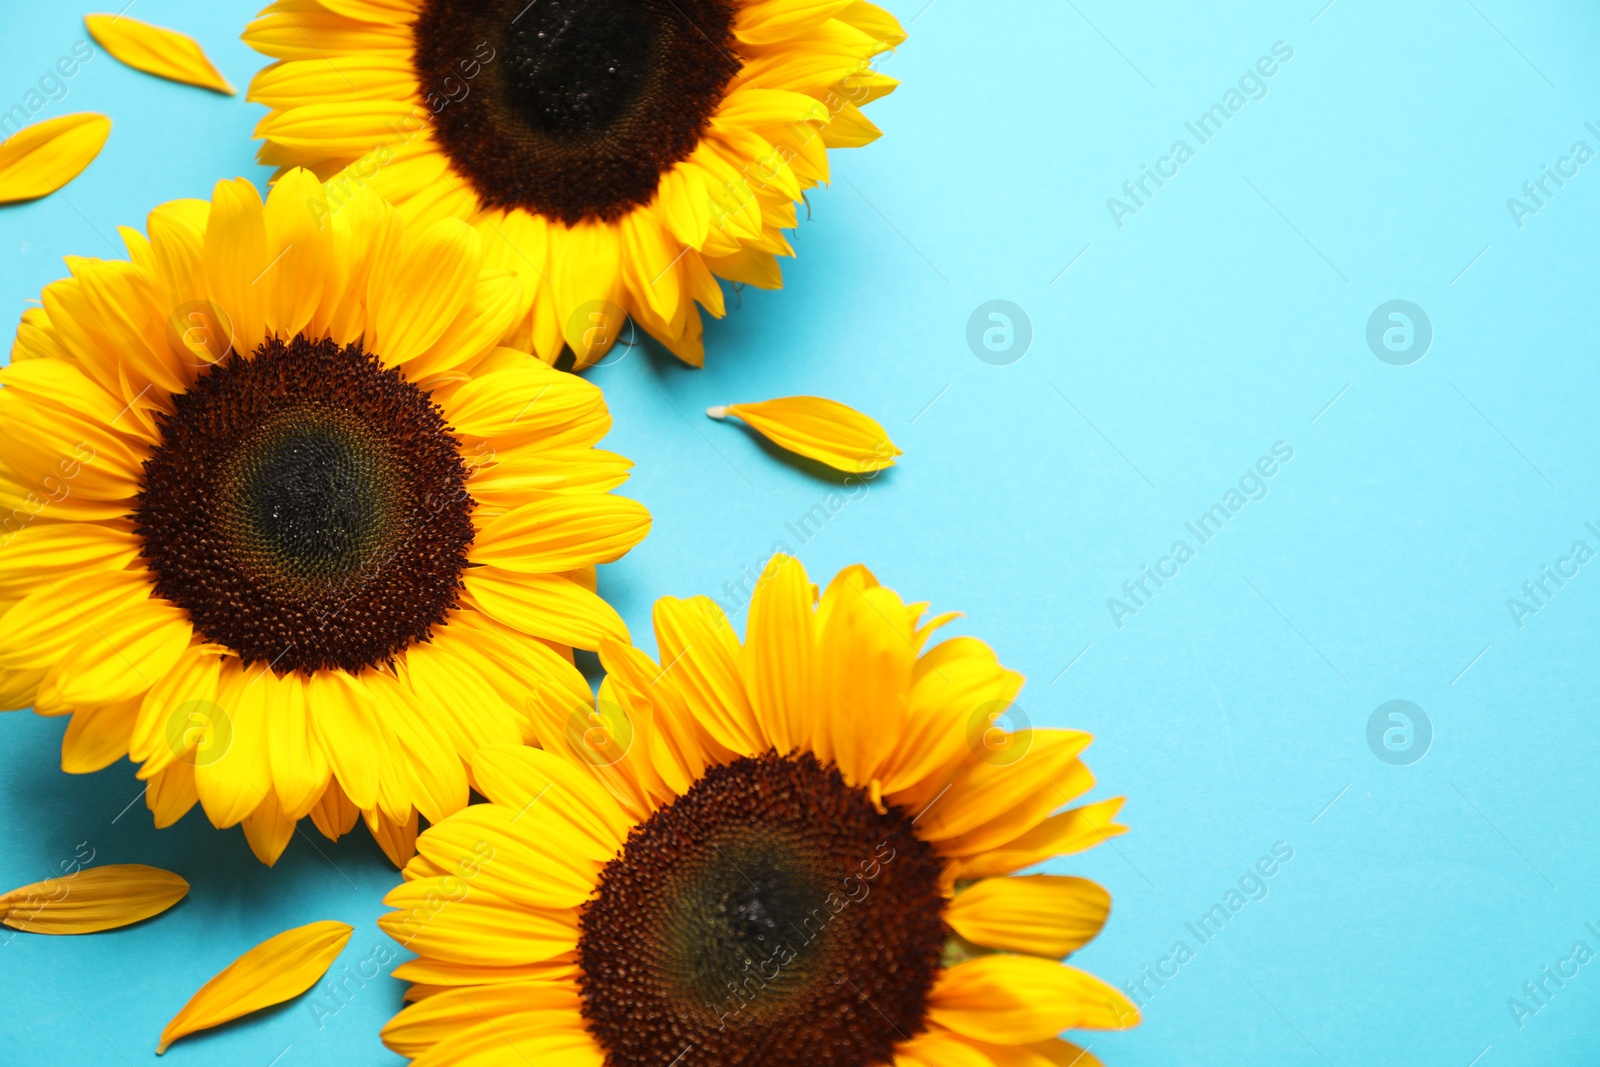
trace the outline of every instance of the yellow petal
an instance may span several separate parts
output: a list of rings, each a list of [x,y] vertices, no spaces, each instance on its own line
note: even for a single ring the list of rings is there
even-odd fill
[[[273,672],[261,666],[243,668],[237,660],[226,660],[221,667],[216,708],[204,709],[218,721],[211,723],[202,718],[202,730],[194,733],[200,754],[194,760],[198,793],[207,817],[219,828],[232,827],[266,801],[272,784],[267,741],[269,709],[287,701],[280,697],[280,688],[290,683],[279,680]]]
[[[20,887],[0,896],[0,923],[22,931],[50,934],[83,934],[125,926],[159,914],[185,897],[190,886],[183,878],[166,870],[130,863],[88,868],[69,876]]]
[[[249,847],[259,860],[270,867],[274,865],[292,838],[296,823],[287,816],[275,794],[269,792],[263,801],[239,823],[245,834]]]
[[[266,334],[266,289],[255,284],[271,266],[263,203],[256,188],[247,180],[240,178],[216,183],[205,234],[202,259],[208,295],[230,318],[235,349],[252,352]]]
[[[486,565],[471,568],[464,577],[467,598],[489,616],[531,636],[543,638],[576,648],[598,649],[601,641],[608,638],[624,642],[629,640],[626,624],[611,606],[599,596],[561,575],[519,574]]]
[[[62,769],[67,773],[77,774],[92,773],[106,767],[127,754],[132,730],[138,709],[138,700],[98,707],[77,709],[72,717],[62,743]]]
[[[473,562],[491,564],[510,571],[536,573],[563,573],[589,564],[615,561],[639,543],[650,528],[650,515],[644,505],[627,498],[606,494],[528,493],[526,503],[487,523],[478,531],[471,555]]]
[[[988,955],[943,970],[929,995],[928,1018],[966,1037],[1003,1044],[1043,1041],[1071,1028],[1124,1029],[1139,1023],[1139,1012],[1123,994],[1094,975],[1035,956]]]
[[[368,284],[369,328],[368,346],[390,366],[404,364],[422,354],[438,340],[469,299],[483,260],[482,240],[477,232],[455,219],[442,219],[408,239],[400,257],[376,265]]]
[[[157,829],[163,829],[174,824],[194,806],[198,800],[192,765],[180,762],[167,767],[150,778],[146,798],[147,806],[152,813],[154,825]]]
[[[607,411],[603,394],[597,386],[575,375],[555,370],[533,359],[523,359],[513,365],[473,377],[444,402],[447,417],[458,432],[484,437],[550,434],[570,424]]]
[[[957,893],[946,912],[946,920],[958,935],[979,945],[1059,959],[1084,946],[1102,929],[1110,910],[1110,895],[1099,885],[1084,878],[1044,875],[1033,876],[985,879]]]
[[[350,938],[353,927],[336,921],[320,921],[285,931],[254,947],[200,988],[163,1031],[156,1052],[161,1055],[173,1041],[200,1030],[210,1028],[257,1010],[287,1001],[309,989],[321,978]]]
[[[710,417],[720,419],[730,415],[740,418],[780,447],[849,473],[876,471],[894,465],[895,457],[902,454],[889,438],[883,427],[873,419],[839,402],[815,396],[796,396],[749,404],[734,404],[709,408],[707,413]]]
[[[956,862],[955,871],[958,878],[979,878],[1010,873],[1056,856],[1080,852],[1127,832],[1127,827],[1113,821],[1124,803],[1124,798],[1117,797],[1055,814],[1009,842]]]
[[[907,697],[916,651],[912,641],[911,622],[898,595],[876,584],[863,567],[842,570],[824,592],[819,606],[815,690],[816,723],[813,744],[820,759],[834,761],[849,784],[864,786],[879,777],[886,759],[906,729]]]
[[[813,701],[815,643],[812,632],[812,607],[816,594],[802,563],[780,553],[770,559],[757,582],[748,613],[746,641],[742,651],[743,672],[751,705],[772,747],[781,753],[808,742]]]
[[[1057,1039],[1014,1045],[1003,1045],[966,1039],[982,1053],[990,1067],[1103,1067],[1102,1062],[1085,1048]]]
[[[471,758],[475,785],[492,802],[523,812],[537,799],[565,823],[568,832],[583,839],[571,845],[574,855],[603,860],[613,856],[633,825],[593,775],[548,751],[520,745],[497,745],[480,748]],[[481,811],[481,805],[469,810]]]
[[[0,204],[39,198],[56,191],[71,181],[93,161],[103,147],[111,129],[111,120],[104,115],[93,113],[74,113],[28,126],[0,144]]]
[[[364,813],[364,819],[374,840],[396,868],[404,868],[408,860],[414,856],[418,829],[418,814],[414,809],[405,822],[398,822],[377,811]]]
[[[121,15],[92,15],[85,16],[85,23],[92,37],[119,61],[133,68],[159,77],[232,95],[236,92],[215,67],[195,40],[179,32],[152,25]]]
[[[282,176],[270,191],[263,213],[270,258],[268,269],[254,282],[267,289],[266,312],[267,326],[285,339],[300,333],[314,317],[323,298],[332,258],[332,227],[324,224],[329,211],[323,186],[311,172],[297,167]]]
[[[186,612],[167,601],[152,599],[144,603],[131,605],[116,614],[108,613],[95,620],[92,631],[64,654],[61,664],[66,676],[57,695],[68,704],[109,704],[142,695],[167,674],[190,643],[194,630]]]
[[[909,1039],[896,1052],[893,1067],[995,1067],[991,1060],[968,1039],[944,1029],[936,1028],[919,1034],[914,1038]]]
[[[489,986],[479,990],[451,990],[407,1007],[382,1028],[382,1039],[390,1049],[406,1056],[418,1057],[440,1042],[451,1045],[462,1031],[493,1017],[519,1016],[531,1012],[539,1012],[546,1029],[557,1030],[579,1016],[580,1005],[577,984],[568,980],[534,979]]]
[[[667,596],[657,601],[652,614],[661,660],[669,665],[660,673],[674,680],[688,698],[708,732],[726,748],[744,755],[754,755],[765,747],[761,728],[755,721],[739,666],[740,652],[737,636],[720,606],[705,596],[681,600]]]

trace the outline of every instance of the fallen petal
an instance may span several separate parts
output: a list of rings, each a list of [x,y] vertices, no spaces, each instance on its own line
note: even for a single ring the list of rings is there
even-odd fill
[[[156,1052],[161,1055],[175,1040],[192,1033],[213,1027],[258,1010],[290,1000],[311,988],[325,973],[350,939],[354,928],[338,921],[320,921],[285,931],[252,948],[199,989],[162,1032]]]
[[[124,16],[98,14],[84,16],[90,35],[115,58],[134,69],[170,80],[201,87],[233,96],[236,91],[223,77],[194,39],[182,33],[146,23]]]
[[[816,396],[795,396],[748,404],[733,404],[708,408],[707,415],[713,418],[737,417],[782,448],[849,473],[860,473],[877,471],[893,465],[901,450],[893,444],[883,427],[873,419],[840,402]]]
[[[0,204],[42,198],[68,184],[96,158],[109,135],[112,120],[98,113],[75,113],[48,120],[26,127],[0,144]]]

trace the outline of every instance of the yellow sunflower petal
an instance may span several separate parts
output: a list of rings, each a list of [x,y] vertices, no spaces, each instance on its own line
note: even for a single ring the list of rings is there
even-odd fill
[[[111,130],[111,120],[102,114],[77,113],[61,116],[26,127],[0,144],[0,203],[10,203],[43,197],[65,186],[87,167],[101,151]]]
[[[333,781],[310,813],[313,823],[321,833],[331,841],[335,841],[351,831],[360,819],[360,812],[340,787],[338,781]]]
[[[92,14],[85,16],[85,23],[92,37],[115,58],[132,68],[166,79],[213,90],[228,95],[234,95],[235,90],[223,77],[194,39],[180,32],[148,24],[123,15]]]
[[[380,778],[387,760],[383,754],[385,745],[371,699],[361,684],[342,671],[320,671],[310,677],[307,697],[313,734],[343,792],[358,808],[369,809],[376,805]]]
[[[193,645],[182,652],[172,667],[154,683],[144,696],[129,743],[129,757],[144,764],[139,776],[146,777],[159,773],[174,761],[187,757],[191,767],[194,758],[188,755],[196,747],[218,742],[216,702],[222,659],[214,650],[198,645]],[[231,728],[226,741],[231,744]],[[201,758],[207,754],[202,747]]]
[[[527,1067],[531,1063],[543,1067],[601,1067],[606,1061],[605,1054],[583,1024],[581,1014],[570,1012],[566,1026],[552,1026],[552,1017],[559,1013],[554,1011],[528,1013],[492,1018],[469,1028],[456,1030],[450,1041],[437,1044],[413,1061],[411,1067]]]
[[[740,652],[736,633],[719,606],[706,596],[681,600],[668,597],[656,601],[653,617],[660,655],[666,665],[661,673],[674,679],[689,698],[709,733],[726,748],[745,755],[756,755],[765,745],[760,725],[755,722],[739,665]]]
[[[236,347],[252,352],[266,334],[266,288],[255,283],[272,267],[263,204],[255,187],[244,178],[217,182],[203,244],[203,270],[210,298],[228,315]]]
[[[1045,875],[988,878],[958,892],[946,912],[946,920],[957,934],[978,945],[1061,959],[1085,945],[1100,932],[1108,916],[1112,900],[1104,888],[1085,878]]]
[[[263,802],[245,817],[240,824],[249,846],[258,859],[270,867],[274,865],[292,838],[295,830],[295,821],[286,814],[281,803],[273,792],[269,792]]]
[[[577,908],[593,893],[600,868],[615,851],[597,857],[591,849],[585,851],[586,837],[564,826],[561,817],[547,817],[535,800],[519,809],[493,804],[477,804],[431,828],[418,839],[418,852],[440,868],[469,883],[472,891],[482,891],[528,907]]]
[[[46,672],[41,670],[13,670],[0,668],[0,710],[17,710],[30,706],[36,698],[39,686]]]
[[[1139,1024],[1139,1010],[1118,990],[1088,973],[1040,957],[996,954],[976,958],[942,970],[929,996],[928,1019],[967,1037],[1002,1044],[1018,1044],[1051,1039],[1069,1028],[1123,1029]]]
[[[935,1027],[906,1041],[895,1050],[894,1067],[993,1067],[992,1062],[973,1041],[941,1027]]]
[[[451,990],[407,1007],[382,1028],[381,1035],[386,1047],[401,1055],[417,1058],[438,1042],[454,1040],[456,1032],[482,1023],[484,1019],[537,1013],[545,1017],[530,1022],[551,1029],[557,1029],[579,1013],[580,1001],[576,982],[531,980],[468,990]]]
[[[0,921],[15,929],[44,934],[82,934],[116,928],[137,922],[167,910],[188,894],[189,884],[175,873],[147,866],[131,864],[91,867],[65,877],[22,886],[0,896]]]
[[[310,171],[297,168],[281,176],[268,195],[263,211],[270,265],[254,284],[267,289],[266,324],[282,338],[290,338],[301,332],[314,317],[324,297],[326,279],[332,266],[332,228],[324,224],[328,211],[323,185]]]
[[[58,691],[59,699],[72,704],[107,704],[141,695],[172,668],[193,637],[193,626],[184,610],[164,601],[153,599],[97,618],[91,634],[63,654],[58,667],[68,676]]]
[[[817,618],[816,732],[812,743],[820,759],[834,761],[848,782],[862,787],[878,777],[887,757],[906,729],[908,686],[915,654],[911,622],[898,595],[876,584],[864,568],[846,568],[830,584],[820,600]]]
[[[756,584],[749,611],[747,638],[743,651],[743,670],[753,707],[771,746],[783,753],[808,741],[811,732],[807,718],[813,707],[813,666],[815,643],[812,634],[812,608],[816,593],[800,561],[781,553],[770,560]]]
[[[1118,797],[1055,814],[1016,838],[975,855],[960,858],[955,864],[955,875],[960,878],[979,878],[1005,874],[1031,866],[1051,857],[1079,852],[1127,832],[1127,827],[1113,821],[1125,801]]]
[[[107,613],[149,601],[149,585],[133,572],[78,572],[46,582],[12,605],[0,618],[0,666],[16,669],[47,666],[93,631],[92,620]]]
[[[610,494],[527,493],[525,504],[483,525],[477,533],[471,553],[473,560],[516,572],[560,573],[591,564],[613,562],[639,543],[650,529],[650,512],[636,501]]]
[[[65,522],[61,523],[35,523],[11,535],[0,552],[0,597],[13,590],[24,592],[37,583],[41,574],[53,574],[82,568],[113,571],[122,570],[139,555],[139,541],[130,531],[108,524]]]
[[[478,789],[493,802],[521,811],[537,802],[569,821],[572,831],[583,836],[583,842],[575,847],[576,853],[602,859],[612,856],[631,828],[631,823],[604,788],[584,769],[545,750],[522,746],[493,745],[478,750],[472,757],[473,776]]]
[[[274,792],[285,810],[286,816],[296,820],[306,814],[325,792],[331,777],[331,768],[322,749],[313,735],[303,679],[292,675],[282,678],[267,727],[268,764],[272,774]]]
[[[613,607],[593,593],[562,575],[513,573],[491,565],[470,568],[463,578],[468,598],[489,616],[512,626],[528,635],[546,638],[576,648],[597,649],[603,640],[610,639],[627,642],[628,628]]]
[[[137,714],[137,701],[126,701],[122,703],[98,707],[80,708],[73,714],[62,743],[62,768],[66,773],[83,774],[101,770],[127,754],[129,741]]]
[[[574,981],[579,973],[574,954],[567,954],[537,963],[506,967],[415,958],[399,965],[392,973],[395,978],[413,983],[413,988],[422,987],[416,996],[408,995],[407,1000],[417,1000],[442,992],[446,988],[469,988],[522,981],[539,980],[553,982]]]
[[[895,457],[902,454],[878,422],[840,402],[813,396],[796,396],[749,404],[733,404],[709,408],[706,413],[713,418],[737,417],[784,449],[850,473],[876,471],[894,465]]]
[[[208,819],[220,829],[235,825],[266,801],[271,787],[268,738],[269,707],[276,704],[282,682],[261,664],[246,669],[236,660],[227,660],[222,667],[219,682],[216,735],[218,739],[202,758],[195,759],[197,790]]]
[[[975,759],[955,781],[943,801],[918,823],[919,837],[942,843],[949,853],[951,840],[1002,821],[1007,825],[1036,822],[1092,785],[1093,779],[1076,759],[1093,738],[1082,731],[1036,729],[1015,732],[1017,740],[1005,759]],[[967,848],[956,855],[979,851],[982,846]],[[1019,752],[1021,757],[1011,758],[1010,752]]]
[[[556,370],[535,360],[523,358],[517,365],[476,376],[453,394],[443,403],[452,426],[459,432],[487,438],[541,434],[555,431],[605,412],[605,398],[598,387],[572,374]]]
[[[483,260],[482,239],[476,231],[454,219],[442,219],[409,239],[401,257],[377,264],[367,286],[370,318],[368,345],[390,365],[401,365],[421,355],[438,340],[468,300]]]
[[[291,999],[311,988],[324,974],[352,936],[353,927],[337,921],[319,921],[282,932],[249,950],[199,989],[162,1032],[156,1053],[161,1054],[177,1039]]]
[[[1069,1042],[1057,1039],[1016,1045],[1003,1045],[967,1039],[973,1046],[982,1052],[992,1067],[1102,1067],[1101,1061],[1087,1050]]]
[[[414,855],[419,825],[417,812],[413,811],[405,821],[399,821],[389,818],[381,812],[362,813],[369,831],[389,860],[398,868],[403,868]]]
[[[198,794],[194,782],[194,768],[186,763],[177,763],[150,777],[146,797],[146,803],[153,816],[153,823],[157,829],[163,829],[176,823],[198,802]]]
[[[577,915],[573,909],[532,908],[513,904],[487,893],[473,893],[470,884],[455,875],[404,882],[384,896],[384,903],[396,910],[379,917],[379,926],[394,939],[420,955],[474,963],[513,965],[543,961],[573,949],[578,943]]]

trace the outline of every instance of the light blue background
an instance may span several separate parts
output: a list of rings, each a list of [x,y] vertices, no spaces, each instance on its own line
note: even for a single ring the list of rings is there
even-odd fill
[[[1125,5],[1103,0],[894,0],[912,37],[883,67],[905,86],[869,111],[888,135],[866,150],[834,153],[835,185],[814,195],[782,293],[745,292],[707,333],[709,369],[692,372],[654,351],[633,351],[596,372],[617,419],[609,445],[639,462],[627,490],[655,513],[653,535],[601,580],[642,642],[655,596],[721,592],[783,541],[821,578],[860,560],[908,597],[967,612],[957,629],[982,636],[1030,679],[1021,702],[1035,723],[1089,728],[1099,796],[1127,794],[1128,836],[1057,867],[1098,878],[1116,898],[1110,926],[1075,962],[1120,984],[1157,962],[1275,841],[1289,842],[1295,858],[1151,999],[1140,1030],[1080,1037],[1114,1067],[1178,1064],[1561,1064],[1591,1061],[1600,1031],[1600,962],[1591,962],[1519,1030],[1506,1003],[1600,924],[1595,646],[1600,564],[1590,564],[1519,629],[1506,602],[1600,523],[1594,334],[1600,163],[1592,163],[1519,229],[1505,203],[1600,121],[1600,19],[1589,4],[1467,0]],[[87,840],[101,862],[148,862],[182,872],[194,885],[183,905],[143,926],[81,939],[19,935],[0,949],[1,1058],[21,1064],[148,1062],[160,1028],[197,986],[247,947],[289,925],[338,917],[358,931],[339,964],[356,968],[383,939],[372,922],[395,875],[362,831],[335,846],[298,837],[274,871],[257,865],[239,832],[215,833],[196,809],[174,831],[153,832],[130,764],[74,779],[56,769],[62,723],[21,713],[0,720],[0,883],[42,879]],[[140,75],[99,54],[41,116],[103,110],[116,122],[104,154],[60,195],[0,212],[4,332],[69,255],[117,256],[115,227],[238,173],[263,180],[249,135],[261,108]],[[803,543],[788,528],[835,487],[702,412],[707,405],[801,393],[826,394],[876,415],[907,455]],[[170,1063],[390,1064],[375,1032],[399,1005],[400,983],[379,978],[319,1030],[304,1000],[174,1046]],[[1121,629],[1105,605],[1194,520],[1279,440],[1295,457]],[[0,37],[0,106],[9,107],[85,32],[70,4],[15,6]],[[129,14],[193,33],[241,90],[262,60],[237,40],[254,3],[140,0]],[[1435,328],[1431,351],[1410,367],[1381,363],[1364,342],[1368,315],[1395,297],[1421,304]],[[991,298],[1015,301],[1032,320],[1032,350],[1009,367],[981,363],[964,341],[968,315]],[[1433,722],[1432,750],[1410,767],[1380,763],[1366,743],[1368,715],[1389,699],[1414,700]],[[1279,40],[1295,53],[1217,137],[1201,147],[1184,129]],[[1182,136],[1197,155],[1120,229],[1105,202]]]

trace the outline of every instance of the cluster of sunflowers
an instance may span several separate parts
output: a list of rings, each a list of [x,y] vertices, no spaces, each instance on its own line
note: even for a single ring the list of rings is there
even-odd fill
[[[1017,872],[1116,835],[1120,799],[1070,807],[1092,784],[1080,731],[996,727],[1023,682],[978,639],[932,637],[954,617],[902,599],[858,565],[818,590],[796,559],[771,559],[752,597],[744,639],[710,598],[657,602],[653,661],[597,591],[596,568],[636,546],[651,526],[643,505],[615,494],[631,463],[596,447],[611,425],[602,391],[581,377],[631,321],[690,364],[704,360],[701,313],[724,314],[721,280],[777,288],[798,201],[828,174],[827,148],[863,145],[879,134],[859,109],[896,86],[870,63],[905,38],[892,15],[861,0],[277,0],[245,32],[246,41],[275,60],[254,78],[264,162],[279,169],[266,200],[243,178],[153,210],[145,234],[126,228],[127,260],[77,259],[24,316],[0,388],[0,706],[68,717],[62,767],[82,774],[131,756],[158,827],[171,825],[196,805],[272,865],[305,819],[334,841],[361,820],[403,874],[382,927],[414,955],[393,972],[413,984],[382,1039],[420,1065],[554,1063],[570,1066],[1090,1067],[1095,1057],[1058,1037],[1065,1029],[1132,1026],[1138,1011],[1110,985],[1060,962],[1099,933],[1111,906],[1105,890],[1082,878]],[[312,985],[350,934],[315,923],[260,946],[202,990],[162,1037],[168,1041]],[[146,867],[98,877],[90,867],[75,890],[76,919],[52,917],[35,894],[0,896],[5,921],[25,929],[96,930],[168,907],[175,883]],[[894,462],[881,432],[814,399],[734,411],[785,445],[859,472]],[[121,57],[178,78],[197,63],[170,32],[115,19],[92,28]],[[606,674],[597,695],[574,663],[574,650],[594,651]]]

